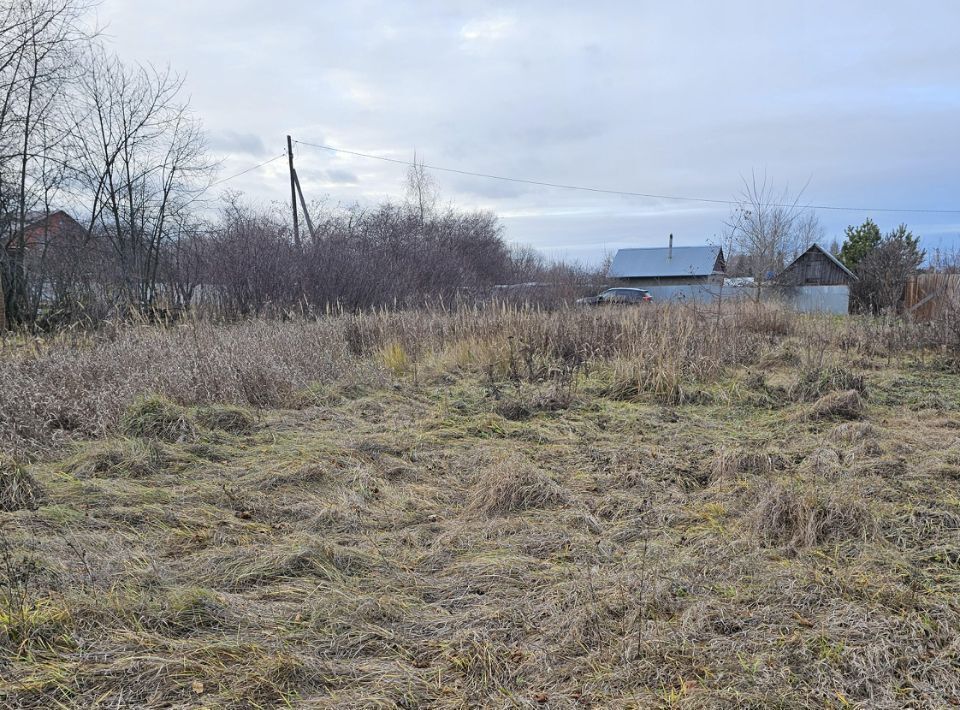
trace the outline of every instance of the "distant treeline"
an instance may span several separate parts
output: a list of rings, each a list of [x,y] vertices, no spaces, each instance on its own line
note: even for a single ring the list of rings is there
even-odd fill
[[[255,206],[233,193],[213,203],[215,173],[204,135],[183,94],[181,79],[170,71],[128,65],[108,52],[92,27],[92,4],[86,0],[11,0],[0,4],[0,328],[48,326],[126,316],[166,314],[197,306],[216,308],[226,316],[301,309],[354,309],[457,298],[494,284],[521,281],[574,281],[592,278],[570,267],[551,265],[529,250],[512,250],[503,239],[495,215],[440,207],[434,186],[421,166],[410,170],[405,201],[372,207],[325,208],[322,202],[310,207],[316,229],[295,243],[288,208]]]

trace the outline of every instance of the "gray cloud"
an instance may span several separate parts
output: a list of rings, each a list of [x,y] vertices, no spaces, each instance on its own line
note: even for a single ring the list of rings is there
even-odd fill
[[[881,12],[868,0],[762,5],[746,0],[715,4],[684,0],[668,4],[625,1],[583,4],[535,0],[522,4],[460,1],[329,3],[176,0],[150,4],[107,0],[99,7],[121,55],[135,61],[167,62],[187,74],[187,87],[218,151],[233,154],[225,174],[282,151],[286,135],[408,161],[415,152],[427,162],[482,172],[640,192],[730,198],[738,189],[741,175],[764,169],[778,184],[809,185],[804,198],[817,203],[958,208],[960,131],[955,130],[960,99],[960,4],[938,3],[922,12],[909,5],[889,5]],[[666,232],[693,244],[720,232],[725,209],[521,186],[439,173],[436,177],[446,199],[503,213],[507,238],[549,249],[597,255],[605,245],[659,243]],[[404,167],[302,147],[296,149],[301,180],[345,204],[401,194]],[[285,176],[280,162],[237,180],[243,190],[266,199],[285,195]],[[941,240],[956,226],[955,215],[873,215],[883,227],[904,221]],[[862,221],[869,213],[823,212],[829,236],[840,235],[845,224]]]
[[[329,182],[340,185],[355,185],[358,181],[358,176],[349,170],[339,169],[331,169],[326,171],[326,175]]]
[[[255,157],[262,157],[266,155],[267,151],[263,141],[260,136],[250,133],[241,133],[236,131],[220,129],[208,131],[208,144],[210,149],[218,153],[231,154],[243,154]]]

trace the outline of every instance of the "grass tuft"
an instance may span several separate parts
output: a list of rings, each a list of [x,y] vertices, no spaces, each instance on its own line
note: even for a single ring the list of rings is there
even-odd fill
[[[211,586],[227,590],[241,590],[276,581],[297,579],[305,577],[335,581],[345,574],[353,574],[365,570],[369,563],[366,556],[357,551],[331,544],[319,543],[309,540],[290,540],[271,546],[248,546],[213,555],[203,562],[204,569],[199,578]]]
[[[814,451],[801,462],[800,467],[800,471],[805,474],[813,477],[832,478],[839,477],[842,473],[842,463],[840,454],[835,450],[828,447],[820,447]]]
[[[784,457],[779,453],[766,451],[732,450],[727,447],[721,447],[716,453],[711,463],[710,474],[711,480],[716,481],[736,478],[749,475],[760,476],[767,476],[784,467],[785,463]]]
[[[868,422],[858,422],[844,422],[837,425],[830,433],[830,438],[834,441],[840,443],[856,443],[879,438],[880,434],[876,426]]]
[[[0,511],[35,510],[45,500],[45,492],[43,488],[28,471],[25,467],[12,460],[0,455]]]
[[[569,495],[561,486],[545,474],[516,457],[510,457],[480,472],[466,511],[488,517],[501,516],[533,509],[541,509],[561,505],[569,501]]]
[[[130,406],[121,420],[121,430],[126,436],[154,439],[170,442],[182,442],[194,439],[196,432],[195,425],[187,410],[158,395],[149,395],[139,399]]]
[[[240,407],[228,405],[210,405],[196,409],[194,417],[199,425],[212,430],[222,431],[233,434],[243,434],[251,432],[256,421],[254,415],[248,410]]]
[[[184,587],[170,590],[165,596],[157,618],[164,627],[168,627],[176,634],[190,634],[201,631],[223,628],[232,620],[228,608],[221,597],[213,591],[199,587]]]
[[[390,372],[396,376],[401,376],[407,373],[411,368],[411,360],[406,350],[400,342],[395,341],[385,345],[382,349],[380,354],[383,364]]]
[[[764,546],[785,546],[798,550],[829,542],[834,542],[866,537],[874,530],[873,516],[864,501],[851,493],[836,489],[806,488],[797,483],[788,484],[773,483],[764,490],[752,514],[752,523],[754,532]]]
[[[806,412],[806,417],[811,420],[834,419],[858,419],[862,417],[865,411],[864,401],[859,392],[851,390],[826,394],[816,401]]]
[[[819,368],[813,368],[802,371],[798,380],[791,391],[792,398],[796,401],[813,401],[830,393],[844,391],[854,390],[862,397],[867,397],[867,386],[864,377],[839,366]]]
[[[157,441],[148,439],[122,439],[90,446],[63,466],[65,471],[79,478],[145,478],[164,473],[176,458]]]

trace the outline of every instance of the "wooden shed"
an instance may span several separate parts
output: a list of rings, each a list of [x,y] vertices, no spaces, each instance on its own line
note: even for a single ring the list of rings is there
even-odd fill
[[[776,276],[772,285],[778,297],[791,307],[801,312],[814,312],[844,314],[849,312],[849,299],[850,283],[856,280],[854,273],[828,251],[817,244],[813,244]]]
[[[847,286],[857,278],[847,267],[829,252],[817,244],[814,244],[790,264],[776,278],[776,284],[782,286]]]

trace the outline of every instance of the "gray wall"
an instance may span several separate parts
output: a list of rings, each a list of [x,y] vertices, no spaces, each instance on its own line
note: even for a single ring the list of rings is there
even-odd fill
[[[779,302],[798,311],[807,313],[818,312],[840,314],[847,314],[849,307],[849,288],[845,285],[833,285],[829,286],[802,286],[776,289],[770,286],[762,290],[762,300],[766,302]],[[756,297],[756,289],[751,286],[732,287],[727,285],[721,289],[718,285],[687,285],[665,286],[645,286],[656,302],[674,301],[679,302],[715,302],[719,299],[730,300]]]

